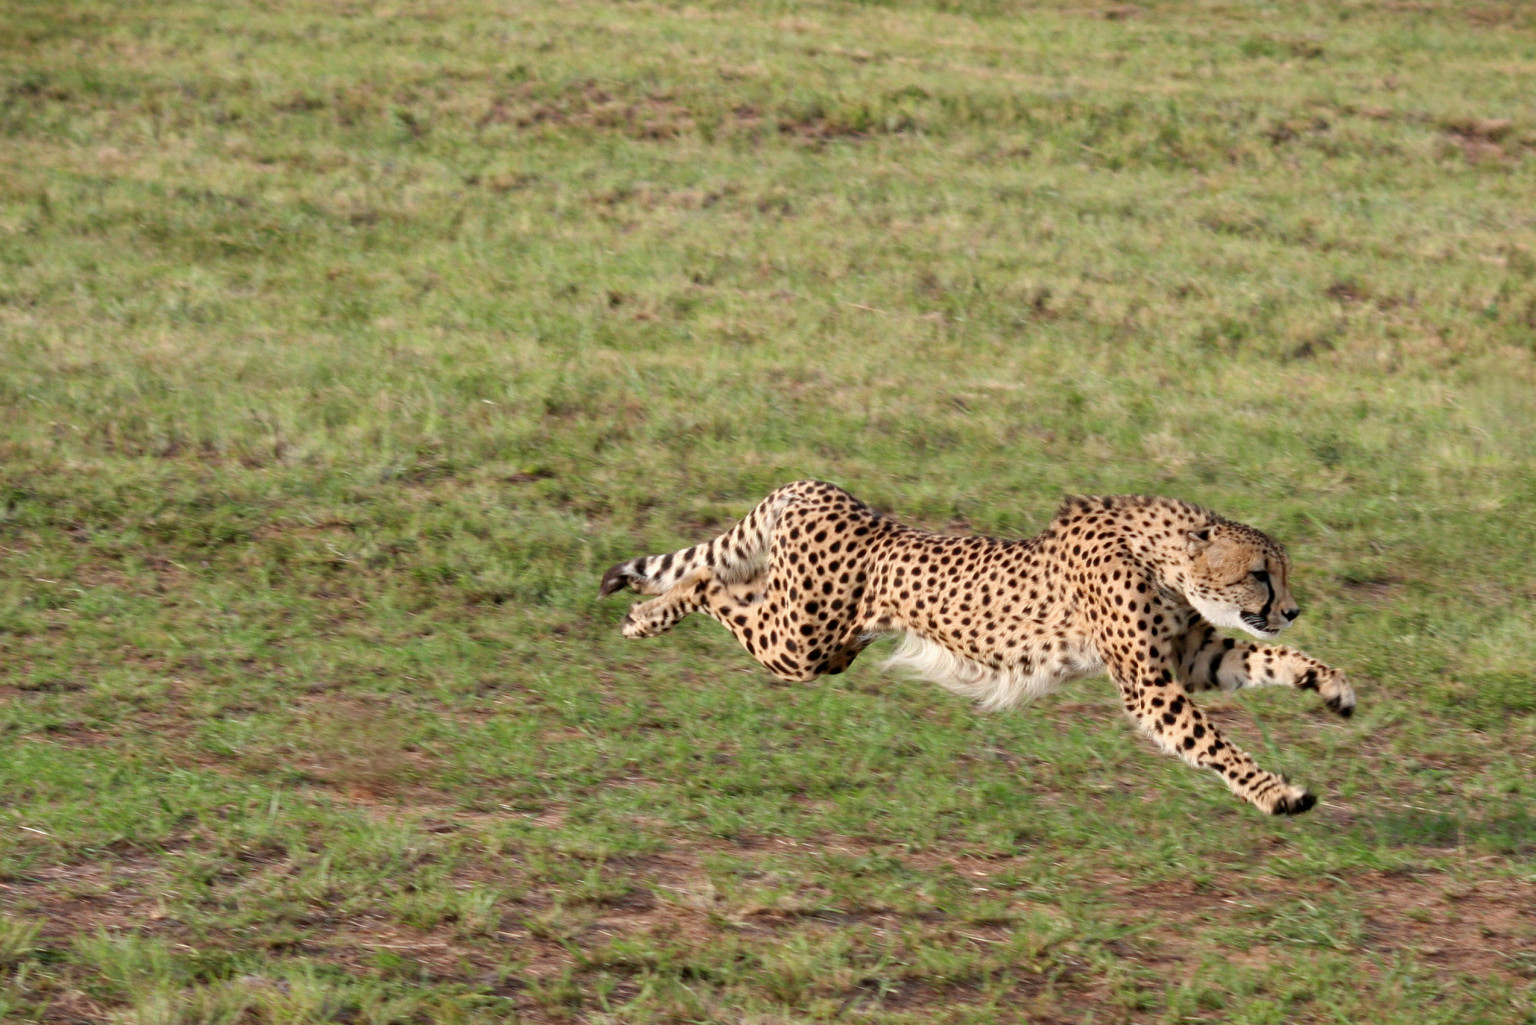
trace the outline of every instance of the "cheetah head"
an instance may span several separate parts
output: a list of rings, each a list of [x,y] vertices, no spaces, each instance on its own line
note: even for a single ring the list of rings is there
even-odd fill
[[[1260,639],[1274,638],[1294,621],[1301,612],[1288,587],[1289,560],[1283,547],[1257,530],[1227,521],[1221,521],[1187,532],[1185,537],[1189,560],[1186,599],[1207,621],[1216,626],[1241,629]]]

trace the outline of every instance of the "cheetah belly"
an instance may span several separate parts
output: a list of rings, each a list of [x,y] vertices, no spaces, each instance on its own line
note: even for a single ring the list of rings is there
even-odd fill
[[[974,700],[983,708],[990,710],[1004,709],[1052,692],[1065,682],[1103,672],[1103,661],[1091,645],[1062,644],[1049,654],[1031,660],[993,665],[954,651],[945,645],[912,630],[907,630],[893,653],[884,663],[886,668],[905,672],[936,683],[956,693]]]

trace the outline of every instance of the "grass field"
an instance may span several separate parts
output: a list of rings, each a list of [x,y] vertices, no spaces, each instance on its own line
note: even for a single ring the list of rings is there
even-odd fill
[[[0,2],[0,1021],[165,1023],[464,1022],[1536,1023],[1536,187],[1536,13],[1518,2],[772,3]],[[594,600],[606,565],[711,537],[779,482],[828,478],[907,521],[954,531],[1033,534],[1067,492],[1154,492],[1202,502],[1285,540],[1306,614],[1291,642],[1353,674],[1361,708],[1346,724],[1295,692],[1204,699],[1228,735],[1323,798],[1308,816],[1270,821],[1137,737],[1100,679],[1009,714],[981,715],[937,688],[882,675],[875,654],[813,687],[779,685],[709,621],[639,644],[618,637],[623,603]]]

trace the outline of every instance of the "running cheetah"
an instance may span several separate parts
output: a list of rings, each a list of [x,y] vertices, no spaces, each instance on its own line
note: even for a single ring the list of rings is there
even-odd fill
[[[1343,672],[1291,649],[1222,637],[1216,628],[1237,628],[1263,640],[1273,639],[1300,614],[1288,587],[1290,565],[1283,547],[1262,533],[1180,500],[1141,496],[1071,497],[1041,534],[1024,541],[942,535],[898,524],[832,484],[804,480],[777,488],[740,523],[711,542],[677,552],[634,558],[608,569],[599,588],[603,597],[627,587],[654,598],[631,607],[621,629],[627,638],[658,636],[692,611],[702,611],[725,625],[753,657],[781,679],[798,682],[841,672],[879,635],[904,635],[888,664],[907,669],[996,710],[1049,691],[1066,681],[1107,670],[1120,689],[1125,710],[1163,750],[1218,773],[1238,797],[1271,814],[1303,813],[1316,802],[1310,793],[1259,767],[1248,754],[1224,740],[1188,697],[1196,691],[1280,684],[1318,692],[1332,711],[1350,717],[1356,697]]]

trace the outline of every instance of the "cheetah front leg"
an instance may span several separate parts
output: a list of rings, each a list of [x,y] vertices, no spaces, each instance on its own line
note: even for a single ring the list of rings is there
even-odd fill
[[[1229,691],[1258,686],[1287,686],[1318,692],[1329,709],[1347,719],[1353,714],[1357,700],[1344,672],[1293,649],[1249,642],[1219,635],[1215,629],[1207,625],[1195,630],[1186,640],[1180,661],[1180,679],[1190,691],[1217,689]]]
[[[1125,709],[1147,735],[1166,752],[1177,755],[1193,767],[1214,770],[1237,796],[1269,814],[1298,814],[1314,806],[1316,798],[1302,787],[1292,786],[1281,776],[1260,768],[1249,754],[1224,739],[1194,704],[1176,680],[1173,662],[1164,655],[1160,639],[1132,638],[1102,645],[1110,674],[1120,688]]]

